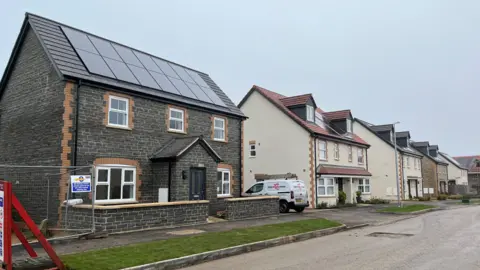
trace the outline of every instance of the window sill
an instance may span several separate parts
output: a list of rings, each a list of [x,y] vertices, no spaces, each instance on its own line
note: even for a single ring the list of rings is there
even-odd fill
[[[321,159],[320,157],[319,161],[327,161],[328,163],[328,159]]]
[[[114,200],[110,201],[100,200],[99,201],[95,200],[95,205],[107,205],[124,204],[133,204],[140,203],[136,200]]]
[[[336,198],[336,195],[317,195],[318,198]]]
[[[228,143],[228,140],[213,139],[212,141],[222,143]]]
[[[132,128],[121,126],[110,125],[106,125],[107,128],[112,128],[116,129],[129,130],[130,130],[131,132]]]
[[[371,195],[371,192],[367,192],[369,193],[361,193],[361,195]]]
[[[171,133],[183,134],[187,134],[187,132],[183,131],[174,130],[168,129],[167,131]]]
[[[233,198],[233,195],[217,195],[217,198]]]
[[[256,158],[256,156],[249,156],[250,159]]]

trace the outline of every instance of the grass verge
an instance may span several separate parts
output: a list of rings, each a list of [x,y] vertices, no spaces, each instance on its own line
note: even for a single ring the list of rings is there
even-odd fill
[[[324,219],[312,219],[276,224],[266,225],[242,229],[236,229],[231,231],[206,233],[193,236],[183,237],[138,244],[91,251],[62,256],[63,262],[71,269],[98,269],[109,270],[118,269],[140,265],[215,250],[285,236],[297,234],[340,226],[343,224]]]
[[[378,212],[382,212],[399,213],[403,213],[414,212],[429,209],[435,208],[435,206],[430,205],[416,204],[414,205],[407,205],[402,207],[394,206],[381,209],[378,210]]]

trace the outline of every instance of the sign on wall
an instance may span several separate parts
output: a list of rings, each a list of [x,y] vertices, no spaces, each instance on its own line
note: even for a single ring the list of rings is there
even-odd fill
[[[76,193],[91,192],[91,176],[89,175],[75,175],[71,176],[71,191],[72,193]]]

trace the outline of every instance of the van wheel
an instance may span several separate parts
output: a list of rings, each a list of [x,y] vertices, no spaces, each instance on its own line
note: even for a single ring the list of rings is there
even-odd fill
[[[305,207],[296,207],[295,210],[297,213],[300,213],[304,211]]]
[[[281,213],[288,213],[289,211],[289,207],[287,202],[285,201],[281,201],[279,207],[280,214]]]

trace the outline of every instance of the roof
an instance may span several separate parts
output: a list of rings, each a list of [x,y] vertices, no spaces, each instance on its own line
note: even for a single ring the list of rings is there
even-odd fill
[[[351,167],[331,166],[321,165],[317,167],[317,173],[321,174],[322,175],[342,175],[361,176],[371,176],[372,174],[365,169],[361,167]]]
[[[378,134],[376,130],[372,129],[375,127],[382,127],[378,129],[380,130],[378,131],[382,131],[386,129],[385,127],[389,125],[379,125],[375,126],[370,123],[360,119],[356,118],[353,120],[357,122],[371,132],[380,139],[391,146],[393,148],[395,147],[394,143],[390,141],[385,139]],[[408,147],[403,147],[397,144],[397,150],[403,154],[407,154],[422,158],[420,157],[424,156],[418,151],[412,148]]]
[[[429,149],[438,150],[439,150],[439,149],[438,145],[431,145],[430,144]]]
[[[480,167],[477,167],[475,162],[476,160],[480,160],[480,155],[476,155],[472,156],[463,156],[453,157],[460,165],[468,169],[470,173],[479,173],[480,171]]]
[[[308,131],[317,135],[323,136],[342,141],[362,145],[368,147],[370,145],[356,134],[351,134],[351,137],[343,136],[336,133],[330,129],[325,129],[318,125],[304,120],[298,116],[287,107],[282,101],[283,99],[287,98],[287,97],[275,92],[266,89],[259,86],[254,85],[251,89],[238,105],[240,108],[251,94],[255,91],[259,93],[264,97],[293,120]],[[317,108],[317,112],[323,115],[323,111]]]
[[[452,157],[450,156],[446,153],[442,152],[438,152],[443,158],[454,165],[458,168],[461,169],[468,170],[468,168],[464,166],[463,166],[456,160]]]
[[[408,131],[402,131],[400,132],[396,132],[395,134],[397,138],[403,138],[405,137],[410,138],[410,132]]]
[[[416,142],[412,141],[412,145],[415,147],[423,147],[430,146],[429,142],[428,141],[420,142]]]
[[[388,124],[384,125],[375,125],[371,126],[371,129],[377,132],[390,131],[394,130],[393,129],[393,125],[391,124]]]
[[[90,84],[139,93],[149,97],[166,99],[170,102],[185,104],[235,116],[245,118],[244,114],[239,109],[207,74],[172,62],[89,33],[85,32],[55,21],[32,14],[27,13],[20,33],[0,84],[0,96],[5,86],[26,32],[26,26],[30,25],[60,77],[64,79],[80,80],[86,84]],[[99,54],[95,54],[79,49],[77,44],[83,44],[75,39],[78,35]],[[106,57],[102,52],[100,44],[108,46],[108,52],[113,52],[119,61]],[[138,64],[134,65],[127,61],[121,51],[126,49],[126,54],[130,54]],[[160,68],[159,61],[171,69],[172,74]],[[146,61],[151,61],[152,65],[148,66]],[[77,45],[77,49],[73,44],[73,40]],[[154,67],[159,72],[153,72]]]
[[[160,161],[165,160],[175,160],[179,158],[195,145],[200,144],[218,163],[223,160],[203,138],[202,136],[196,136],[194,137],[183,137],[175,138],[166,143],[165,145],[153,153],[150,158],[152,160],[156,160]]]
[[[313,100],[313,98],[311,94],[303,94],[305,95],[294,96],[282,98],[281,101],[285,106],[289,107],[293,106],[304,105],[311,99]]]
[[[343,110],[339,111],[325,112],[324,111],[323,116],[330,121],[339,120],[344,119],[351,118],[351,111],[349,110]]]

